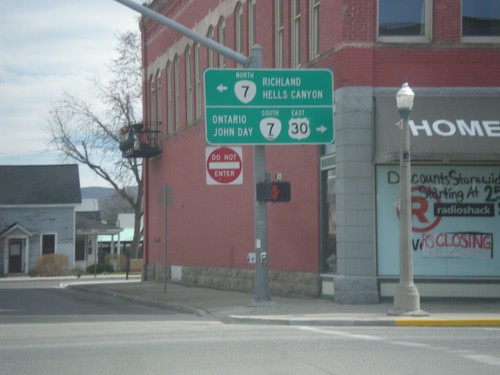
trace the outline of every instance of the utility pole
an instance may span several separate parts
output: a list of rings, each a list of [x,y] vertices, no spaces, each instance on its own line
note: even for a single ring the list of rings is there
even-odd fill
[[[254,166],[254,235],[256,255],[255,289],[254,302],[265,302],[270,300],[268,281],[268,258],[267,211],[266,202],[257,202],[257,182],[268,182],[269,178],[266,171],[265,150],[265,146],[261,145],[253,146]],[[263,52],[262,47],[257,45],[252,47],[250,53],[250,57],[245,56],[166,17],[142,5],[140,5],[130,0],[114,0],[120,3],[191,39],[240,64],[245,66],[246,68],[257,69],[263,68]]]

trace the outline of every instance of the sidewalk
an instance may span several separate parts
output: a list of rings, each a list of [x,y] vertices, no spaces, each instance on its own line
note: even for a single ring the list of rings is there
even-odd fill
[[[426,317],[413,317],[389,316],[388,312],[394,307],[392,299],[378,304],[362,305],[342,305],[326,299],[320,299],[273,297],[271,302],[253,304],[253,295],[245,293],[184,286],[169,282],[165,295],[163,283],[143,282],[136,279],[102,283],[89,283],[84,281],[66,282],[62,287],[68,286],[77,289],[106,294],[143,304],[184,313],[195,314],[199,316],[210,316],[226,323],[299,325],[334,326],[489,326],[500,327],[500,300],[421,299],[421,309],[430,314]]]

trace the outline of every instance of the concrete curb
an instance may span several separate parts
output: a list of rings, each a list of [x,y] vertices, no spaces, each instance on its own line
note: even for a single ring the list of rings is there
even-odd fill
[[[312,319],[306,318],[293,318],[289,319],[285,318],[259,317],[243,316],[230,316],[225,318],[229,323],[246,324],[269,325],[300,326],[375,326],[379,327],[386,326],[395,326],[394,320],[388,319],[367,319],[345,318]]]
[[[294,326],[321,326],[340,327],[344,326],[373,327],[500,327],[500,318],[490,317],[437,317],[418,317],[374,316],[361,315],[345,316],[312,317],[305,314],[298,316],[254,315],[238,314],[226,312],[197,308],[182,304],[159,301],[154,301],[150,299],[96,287],[89,283],[75,284],[68,283],[65,287],[87,292],[97,293],[144,305],[185,314],[189,314],[201,317],[209,316],[226,324],[271,325]]]
[[[93,288],[83,284],[81,285],[66,285],[73,289],[82,291],[95,293],[112,296],[114,298],[119,298],[123,300],[152,307],[173,311],[186,314],[190,314],[202,317],[207,315],[207,312],[205,310],[179,304],[165,302],[155,301],[148,300],[122,293],[116,292],[111,291],[99,288]]]
[[[420,319],[395,319],[395,325],[402,327],[410,327],[408,326],[417,327],[500,327],[500,318],[451,318],[431,319],[433,318]]]
[[[424,319],[377,318],[373,319],[367,318],[330,318],[320,319],[298,318],[284,318],[241,316],[230,316],[222,318],[228,323],[251,324],[285,325],[290,326],[361,326],[384,327],[500,327],[500,318],[470,318],[466,319],[460,318],[442,318],[434,319],[430,318]]]

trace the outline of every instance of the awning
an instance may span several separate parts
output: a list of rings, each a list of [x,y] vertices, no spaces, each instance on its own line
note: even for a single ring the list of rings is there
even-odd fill
[[[420,97],[416,96],[414,104],[414,108],[409,121],[411,138],[411,156],[412,160],[431,161],[443,160],[452,161],[500,161],[500,97]],[[375,97],[375,163],[399,161],[400,143],[400,132],[396,124],[400,119],[396,106],[395,97]]]
[[[125,228],[120,234],[119,232],[119,236],[115,235],[113,239],[116,243],[117,242],[119,238],[121,242],[132,242],[134,233],[134,229],[132,228]],[[112,236],[108,235],[99,235],[97,241],[100,242],[111,242],[112,240]],[[143,240],[142,235],[140,239],[141,241]]]
[[[123,229],[118,227],[101,222],[100,211],[82,211],[75,213],[75,220],[76,222],[75,227],[77,235],[115,235],[123,231]]]

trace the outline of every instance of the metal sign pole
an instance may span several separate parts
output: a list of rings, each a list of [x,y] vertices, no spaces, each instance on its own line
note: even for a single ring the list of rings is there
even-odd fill
[[[267,182],[268,178],[266,170],[265,146],[261,145],[253,146],[254,174],[254,233],[256,257],[255,279],[254,302],[261,302],[270,301],[270,295],[269,293],[267,253],[268,245],[267,207],[265,202],[259,202],[257,199],[257,182]],[[250,59],[247,68],[259,69],[263,67],[263,50],[261,46],[257,45],[251,48],[250,53]]]
[[[163,275],[164,283],[164,295],[167,291],[167,275],[168,277],[167,268],[167,201],[168,187],[163,185],[162,193],[163,215],[163,258],[164,263],[163,265],[164,277]]]
[[[266,204],[262,202],[258,202],[256,198],[256,190],[257,182],[263,182],[267,180],[265,162],[265,147],[260,145],[254,147],[254,223],[255,245],[257,256],[255,282],[255,294],[254,298],[256,302],[266,301],[270,300],[268,284],[267,245],[267,213]],[[259,69],[263,67],[262,51],[262,47],[257,45],[251,48],[250,57],[245,56],[172,20],[162,15],[147,7],[138,4],[129,0],[114,0],[154,20],[207,47],[248,68]],[[164,221],[166,227],[166,207]],[[164,258],[166,261],[166,253]]]

